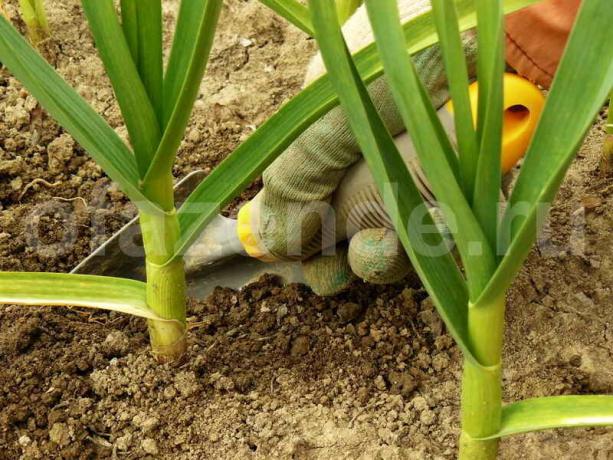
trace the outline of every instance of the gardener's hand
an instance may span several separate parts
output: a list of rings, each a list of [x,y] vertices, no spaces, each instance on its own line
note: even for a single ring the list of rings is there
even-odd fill
[[[331,200],[347,169],[362,158],[359,147],[352,133],[347,119],[342,109],[338,106],[298,138],[263,174],[264,189],[253,202],[253,212],[257,213],[260,243],[275,258],[291,258],[304,260],[305,276],[312,289],[319,294],[331,294],[342,289],[357,276],[370,282],[381,283],[394,282],[404,277],[410,269],[409,261],[387,217],[373,224],[376,228],[365,229],[353,235],[349,243],[337,248],[334,255],[312,255],[322,250],[321,231],[322,215],[326,215]],[[437,46],[425,50],[415,57],[415,65],[437,107],[443,105],[448,98],[447,87],[441,53]],[[369,89],[372,99],[393,137],[402,133],[405,129],[385,80],[381,77],[370,85]],[[353,53],[373,41],[365,9],[361,7],[343,28],[350,49]],[[429,9],[429,0],[400,2],[403,21]],[[311,61],[305,80],[305,85],[326,72],[319,54]],[[476,41],[473,33],[465,35],[465,45],[470,69],[473,74]]]
[[[305,276],[314,291],[324,295],[340,291],[358,276],[367,281],[377,283],[390,283],[402,279],[410,269],[409,261],[386,215],[372,223],[370,228],[356,232],[346,245],[339,247],[333,255],[313,255],[322,250],[321,237],[322,216],[327,215],[328,206],[347,169],[361,159],[361,153],[342,108],[337,107],[298,138],[264,173],[264,189],[254,201],[254,211],[257,215],[260,245],[274,258],[291,258],[304,260]],[[535,21],[528,34],[521,34],[521,12],[509,19],[508,41],[521,44],[523,38],[528,37],[521,49],[509,47],[513,56],[512,60],[525,75],[542,84],[550,84],[544,76],[553,71],[551,65],[541,67],[541,60],[530,60],[531,52],[541,50],[551,42],[553,53],[557,53],[555,65],[561,53],[556,41],[560,34],[551,34],[547,15],[529,8],[524,14]],[[441,53],[438,47],[430,47],[413,58],[418,71],[436,106],[441,106],[448,98]],[[369,86],[370,94],[390,133],[398,137],[405,129],[384,78],[380,78]],[[372,41],[372,35],[365,10],[362,6],[343,28],[350,51],[355,52]],[[429,9],[429,0],[400,0],[399,5],[403,22]],[[470,77],[475,77],[476,37],[470,32],[463,35]],[[309,67],[305,83],[309,83],[326,71],[318,54]],[[551,8],[559,9],[564,0],[551,0]],[[544,38],[539,40],[538,17],[543,24]]]

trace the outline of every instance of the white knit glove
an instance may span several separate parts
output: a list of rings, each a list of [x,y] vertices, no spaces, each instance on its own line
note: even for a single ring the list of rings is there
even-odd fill
[[[258,204],[259,238],[270,254],[280,258],[304,259],[305,276],[314,291],[323,295],[335,293],[346,287],[357,276],[368,281],[378,283],[391,283],[403,278],[410,269],[410,263],[387,218],[373,224],[376,228],[364,229],[353,236],[347,245],[340,246],[333,256],[313,256],[316,246],[321,250],[321,216],[348,169],[362,158],[361,153],[342,108],[338,106],[303,133],[263,174],[264,188],[255,200]],[[433,46],[415,55],[414,60],[418,72],[436,107],[441,106],[449,99],[441,52],[438,46]],[[369,92],[374,103],[389,131],[395,137],[402,135],[405,129],[385,79],[381,77],[369,85]],[[373,36],[365,9],[362,5],[342,28],[350,51],[355,52],[372,42]],[[429,0],[398,0],[401,17],[404,22],[431,9]],[[472,32],[463,37],[471,77],[475,74],[476,40]],[[311,62],[306,73],[305,86],[326,72],[322,59],[318,53]],[[303,249],[296,253],[295,247]]]

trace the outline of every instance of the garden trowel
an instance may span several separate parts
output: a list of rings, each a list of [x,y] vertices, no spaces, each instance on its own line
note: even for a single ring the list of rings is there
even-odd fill
[[[218,215],[210,222],[184,256],[186,264],[188,295],[200,299],[211,293],[216,286],[239,288],[267,273],[280,276],[285,282],[304,282],[301,261],[278,260],[268,254],[257,237],[259,195],[241,208],[237,220]],[[332,235],[323,234],[317,242],[320,250],[349,238],[359,230],[373,226],[393,228],[366,163],[363,159],[349,169],[331,201],[333,216]],[[505,80],[505,110],[503,136],[503,169],[506,173],[523,155],[533,134],[543,103],[543,98],[537,87],[518,77],[506,75]],[[145,262],[138,218],[134,218],[75,268],[73,273],[113,276],[145,280]],[[405,133],[395,137],[395,142],[411,174],[427,205],[432,208],[437,204],[419,163],[410,137]],[[175,185],[175,203],[181,204],[206,175],[203,171],[194,171]],[[451,138],[455,138],[452,107],[448,104],[439,110],[438,115]],[[476,110],[476,93],[474,85],[471,97]]]
[[[217,286],[239,288],[266,273],[277,274],[288,282],[299,282],[303,281],[300,263],[284,262],[267,263],[247,255],[237,235],[237,221],[218,214],[207,226],[198,239],[185,255],[188,284],[188,292],[190,296],[201,298],[209,294]],[[71,273],[111,276],[141,280],[145,280],[145,260],[140,227],[137,216],[129,222],[73,269]],[[179,204],[191,193],[206,174],[201,170],[190,173],[175,185],[175,201]]]

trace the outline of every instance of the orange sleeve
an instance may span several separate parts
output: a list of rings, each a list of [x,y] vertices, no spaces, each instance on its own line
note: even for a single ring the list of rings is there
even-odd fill
[[[506,61],[522,76],[544,87],[549,88],[563,52],[576,15],[580,5],[580,0],[546,0],[537,4],[518,11],[506,17]]]

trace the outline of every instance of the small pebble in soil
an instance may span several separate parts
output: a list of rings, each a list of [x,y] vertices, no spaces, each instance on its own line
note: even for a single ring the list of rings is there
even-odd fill
[[[391,385],[391,392],[394,394],[399,394],[405,397],[410,396],[413,391],[417,388],[417,384],[414,378],[407,372],[391,372],[388,377],[390,381]]]
[[[177,390],[178,390],[182,397],[187,398],[197,393],[200,389],[200,385],[194,372],[187,371],[185,372],[180,372],[176,375],[175,380],[175,386]]]
[[[387,385],[383,376],[379,375],[374,381],[375,387],[381,391],[385,391],[387,389]]]
[[[360,322],[357,327],[357,331],[358,335],[363,336],[361,337],[368,335],[369,331],[369,326],[367,322],[365,321],[361,322]]]
[[[220,390],[228,391],[232,391],[235,387],[234,381],[229,377],[225,376],[218,372],[217,373],[211,374],[209,378],[209,382],[213,385],[215,389]]]
[[[63,134],[58,137],[49,143],[47,148],[48,160],[48,166],[50,171],[56,173],[62,171],[65,167],[65,163],[72,158],[75,143],[72,137],[67,134]]]
[[[428,409],[428,404],[426,400],[421,396],[415,396],[417,397],[413,398],[411,402],[412,402],[414,409],[418,411],[422,411]]]
[[[144,420],[143,421],[140,427],[143,431],[144,432],[149,432],[153,430],[158,426],[159,422],[159,420],[155,417],[149,417]]]
[[[293,341],[290,352],[291,356],[302,356],[307,354],[309,350],[309,338],[306,336],[299,336]]]
[[[61,447],[64,447],[70,444],[71,439],[70,432],[68,426],[64,423],[54,423],[49,432],[49,437],[51,441],[57,444]]]
[[[425,425],[428,426],[432,425],[435,421],[436,420],[436,416],[434,412],[429,409],[425,409],[427,410],[422,411],[420,417],[420,422]]]
[[[155,440],[151,438],[145,438],[141,443],[141,447],[145,453],[152,454],[150,455],[155,455],[159,453],[159,450],[157,444]]]
[[[337,313],[341,321],[345,323],[350,322],[356,319],[359,315],[361,311],[361,307],[357,304],[352,302],[346,302],[348,303],[341,304],[338,308]]]
[[[288,309],[287,305],[283,304],[277,309],[276,318],[277,316],[277,321],[281,321],[288,313]]]
[[[23,435],[19,437],[18,441],[20,445],[24,447],[30,445],[32,441],[31,438],[26,435]]]
[[[129,449],[131,445],[133,435],[130,433],[126,433],[126,434],[120,437],[118,437],[115,443],[115,446],[118,450],[125,451]]]
[[[128,351],[130,347],[130,343],[128,338],[123,332],[119,331],[113,331],[108,334],[103,343],[103,349],[107,357],[111,358],[124,356]]]
[[[173,387],[175,386],[167,386],[163,391],[163,395],[165,399],[170,400],[174,399],[177,394],[177,390]]]

